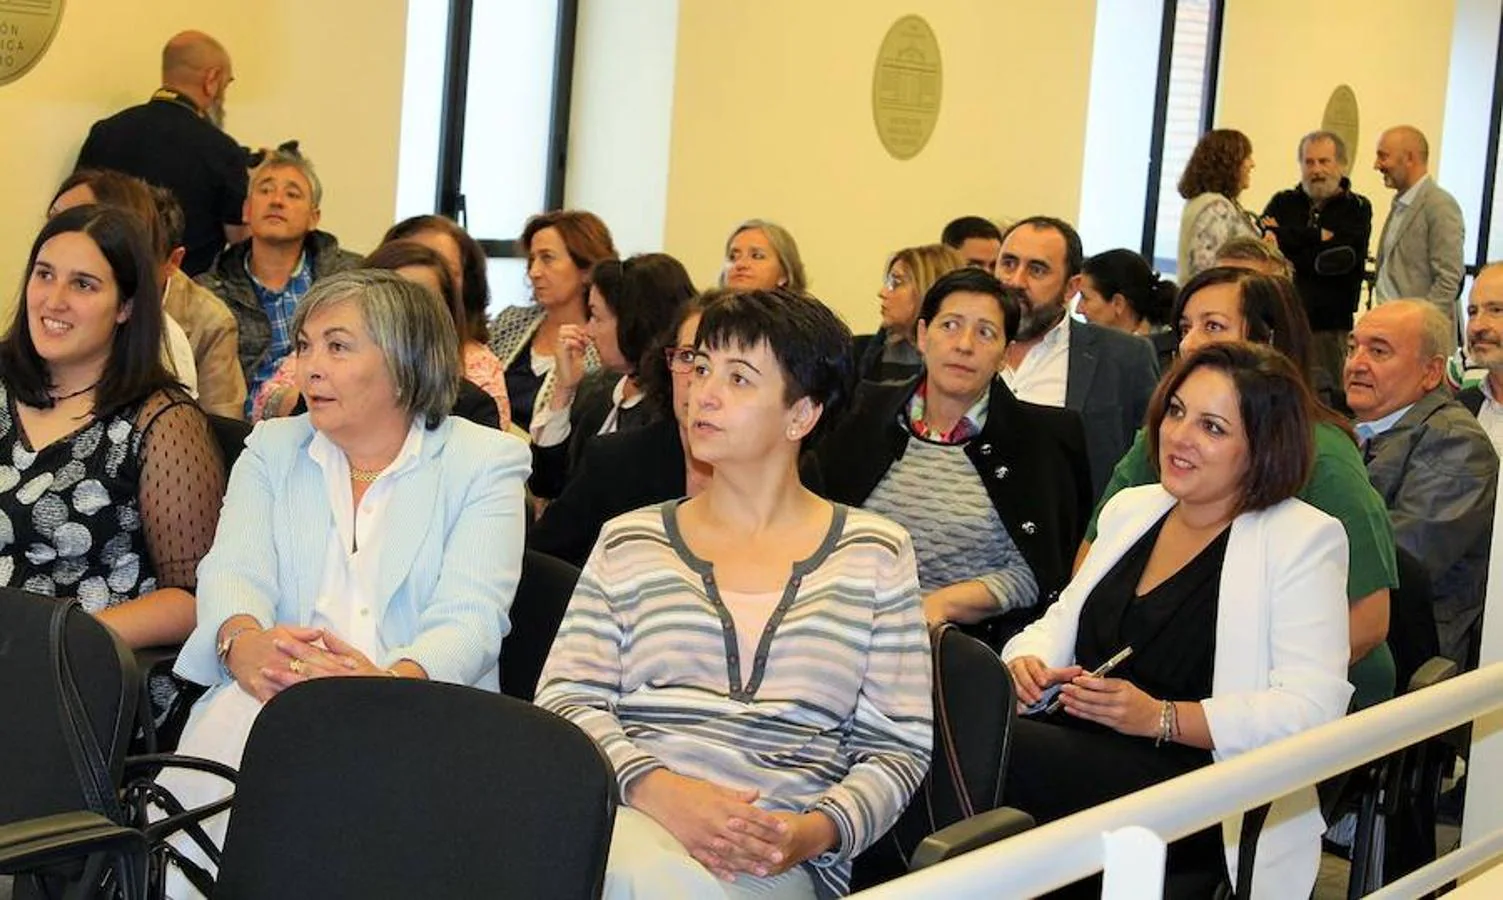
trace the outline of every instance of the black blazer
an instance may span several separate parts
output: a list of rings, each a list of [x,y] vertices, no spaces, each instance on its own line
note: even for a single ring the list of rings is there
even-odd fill
[[[1069,322],[1069,353],[1065,407],[1078,413],[1083,423],[1090,466],[1090,480],[1093,500],[1101,495],[1117,463],[1132,445],[1137,431],[1144,425],[1149,402],[1157,384],[1159,373],[1153,345],[1137,336],[1079,322],[1072,318]]]
[[[1456,399],[1474,416],[1478,416],[1486,396],[1480,387],[1474,385],[1463,389],[1457,394]]]
[[[967,443],[964,451],[975,467],[1000,518],[1038,581],[1040,601],[1032,608],[993,619],[982,636],[993,643],[1040,615],[1066,584],[1093,505],[1085,436],[1079,416],[1075,412],[1023,402],[1015,398],[1000,378],[993,379],[986,422],[980,434]],[[900,383],[866,383],[860,386],[849,414],[805,458],[801,471],[807,486],[831,500],[861,507],[906,447],[911,435],[899,419],[920,381],[916,378]]]
[[[617,515],[684,495],[686,490],[685,456],[676,419],[659,419],[638,429],[597,437],[589,442],[580,465],[561,495],[548,505],[528,536],[527,544],[531,548],[582,567],[605,522]]]
[[[620,376],[606,372],[594,372],[582,378],[569,409],[570,435],[563,443],[550,447],[543,447],[533,444],[533,470],[527,485],[536,496],[547,498],[557,498],[563,491],[572,471],[580,465],[586,447],[598,434],[613,405],[614,388]]]

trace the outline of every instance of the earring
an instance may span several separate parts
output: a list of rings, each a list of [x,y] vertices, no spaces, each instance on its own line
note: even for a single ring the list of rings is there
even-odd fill
[[[796,428],[789,428],[787,431],[787,436],[790,441],[796,441],[799,439]]]

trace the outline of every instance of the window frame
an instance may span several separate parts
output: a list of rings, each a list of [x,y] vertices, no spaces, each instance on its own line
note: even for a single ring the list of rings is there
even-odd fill
[[[1155,94],[1140,252],[1143,257],[1151,262],[1155,259],[1156,240],[1166,137],[1175,31],[1178,18],[1179,0],[1165,0],[1162,13],[1157,82]],[[1200,134],[1204,135],[1214,127],[1226,0],[1208,0],[1208,29],[1205,67],[1202,76],[1202,96],[1200,114]]]
[[[449,0],[446,54],[435,198],[435,211],[467,227],[467,209],[461,185],[474,0]],[[544,210],[560,210],[564,202],[579,0],[558,0],[558,18],[554,49],[551,104],[546,155]],[[488,258],[524,258],[519,237],[475,236]]]

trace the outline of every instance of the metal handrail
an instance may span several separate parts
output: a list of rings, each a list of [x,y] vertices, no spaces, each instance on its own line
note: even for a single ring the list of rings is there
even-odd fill
[[[1121,798],[858,894],[867,900],[890,898],[1026,897],[1041,894],[1101,871],[1104,864],[1103,834],[1130,825],[1144,826],[1170,842],[1240,813],[1503,708],[1503,663],[1498,663],[1378,705],[1361,712]]]

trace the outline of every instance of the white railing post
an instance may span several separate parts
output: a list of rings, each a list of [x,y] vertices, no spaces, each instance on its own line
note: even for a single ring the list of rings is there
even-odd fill
[[[1462,837],[1463,845],[1503,829],[1503,711],[1497,711],[1478,718],[1474,725],[1468,762]],[[1492,549],[1482,627],[1482,641],[1479,667],[1503,661],[1503,502],[1495,507]]]
[[[1161,837],[1149,829],[1131,825],[1102,834],[1104,857],[1102,900],[1160,900],[1163,895],[1164,868],[1167,845]]]

